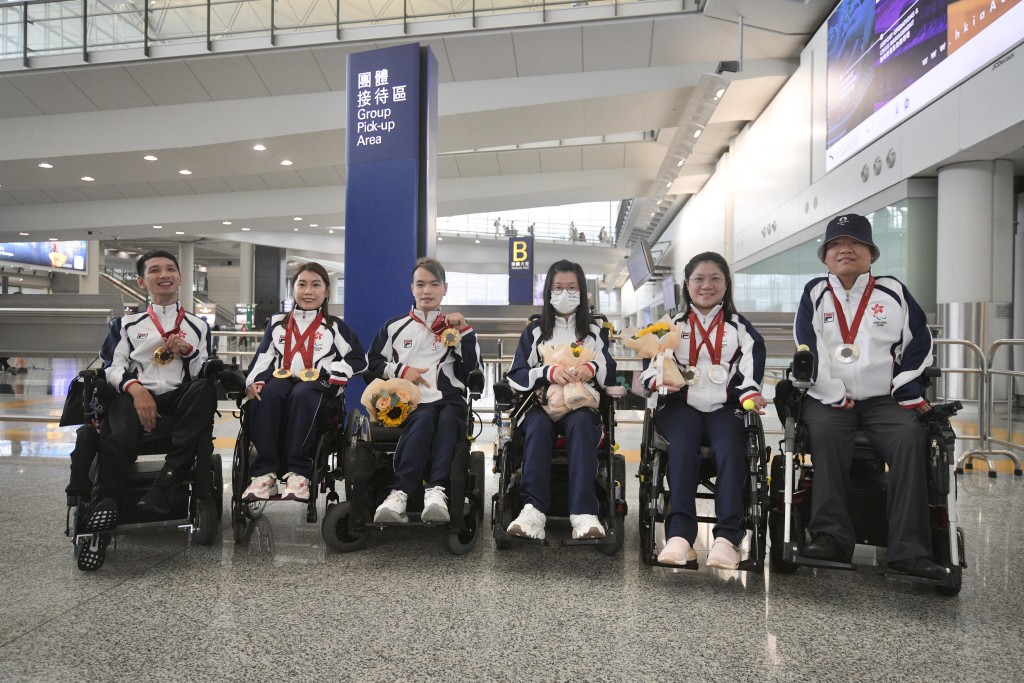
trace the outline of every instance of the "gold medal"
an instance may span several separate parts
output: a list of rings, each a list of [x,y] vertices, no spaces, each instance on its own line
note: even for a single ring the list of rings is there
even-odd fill
[[[682,372],[682,377],[685,385],[690,386],[695,385],[700,379],[700,373],[696,367],[691,366],[686,368]]]
[[[168,350],[164,346],[160,346],[154,353],[154,363],[161,366],[167,365],[173,361],[175,357],[174,353]]]
[[[282,367],[277,369],[273,373],[273,377],[278,378],[284,379],[288,378],[292,376],[291,370]]]
[[[446,347],[454,347],[458,345],[461,339],[461,333],[457,330],[453,328],[448,328],[441,333],[441,340]]]
[[[315,368],[306,368],[301,371],[298,376],[302,381],[307,382],[317,381],[319,379],[320,373],[319,369]]]

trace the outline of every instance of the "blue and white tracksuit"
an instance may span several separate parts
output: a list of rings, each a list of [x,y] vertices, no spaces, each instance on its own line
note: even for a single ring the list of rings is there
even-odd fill
[[[698,351],[696,366],[700,377],[697,383],[659,398],[659,409],[655,414],[655,424],[669,444],[667,477],[671,496],[671,510],[666,519],[665,538],[682,537],[692,545],[696,539],[697,527],[695,496],[699,482],[702,442],[707,441],[713,449],[716,461],[715,508],[717,522],[713,532],[715,538],[723,538],[738,546],[746,533],[741,525],[743,513],[743,490],[746,473],[744,424],[737,411],[745,400],[759,395],[764,373],[766,351],[762,336],[742,315],[735,313],[725,317],[720,362],[727,370],[727,381],[717,385],[708,379],[712,362],[711,351],[698,330],[691,329],[688,310],[677,315],[672,322],[680,326],[681,341],[674,353],[676,362],[681,369],[688,365],[691,335],[695,335]],[[646,368],[641,376],[641,382],[648,391],[657,391],[656,370],[645,361]],[[692,308],[705,330],[722,308],[718,304],[705,315]],[[717,335],[717,328],[708,332],[712,345]]]
[[[531,504],[539,511],[546,514],[550,506],[551,497],[550,486],[551,461],[557,433],[565,436],[568,455],[569,476],[568,507],[571,514],[599,514],[599,505],[594,484],[598,468],[598,448],[602,431],[601,418],[598,412],[589,408],[575,409],[556,422],[538,405],[533,405],[520,423],[525,436],[520,496],[523,504]],[[512,365],[507,375],[510,385],[520,392],[544,389],[549,385],[556,366],[544,365],[539,349],[541,345],[558,346],[579,341],[596,356],[589,364],[594,373],[594,382],[602,389],[609,380],[614,381],[616,366],[610,354],[605,331],[592,321],[585,339],[576,339],[576,320],[574,315],[567,319],[556,315],[551,339],[541,340],[540,321],[531,322],[522,332]]]
[[[146,311],[124,316],[110,328],[104,351],[112,349],[112,359],[105,371],[106,381],[118,394],[110,406],[100,431],[100,476],[103,495],[119,501],[125,494],[124,471],[137,457],[141,425],[133,397],[125,391],[134,384],[140,384],[150,392],[156,404],[158,415],[156,430],[170,433],[171,447],[165,457],[165,468],[174,472],[180,480],[192,469],[198,447],[212,448],[213,419],[216,408],[216,393],[211,381],[197,378],[211,351],[210,327],[204,319],[186,312],[181,322],[177,335],[190,345],[191,350],[183,356],[178,354],[165,365],[154,363],[154,354],[165,341]],[[170,305],[153,305],[152,309],[165,334],[174,328],[180,305],[176,302]]]
[[[931,554],[926,485],[925,436],[913,409],[923,404],[921,377],[932,359],[932,339],[924,312],[899,280],[888,276],[878,276],[853,342],[861,352],[854,363],[839,363],[833,353],[843,342],[830,283],[851,325],[871,274],[863,273],[847,293],[837,276],[817,277],[806,285],[795,320],[795,343],[807,345],[815,357],[814,383],[803,403],[802,416],[808,427],[814,475],[811,518],[808,528],[813,535],[824,533],[835,537],[851,556],[856,541],[846,506],[846,492],[855,433],[859,428],[889,463],[887,505],[889,517],[888,558],[889,562]],[[841,409],[853,402],[852,410]]]
[[[427,369],[421,375],[430,385],[418,384],[421,396],[420,405],[407,417],[394,457],[395,476],[389,490],[400,490],[408,494],[415,492],[426,478],[428,487],[449,487],[451,464],[457,442],[465,437],[468,414],[466,399],[466,385],[469,373],[479,366],[480,352],[475,331],[469,326],[459,330],[462,338],[456,347],[447,347],[430,328],[443,313],[437,310],[426,313],[413,308],[409,314],[388,320],[372,342],[369,352],[369,372],[387,379],[404,378],[410,368]],[[431,469],[426,472],[428,461]]]
[[[293,354],[288,368],[293,374],[288,378],[274,378],[273,371],[283,366],[289,315],[293,317],[298,333],[305,333],[318,315],[318,310],[307,311],[295,308],[291,314],[279,313],[272,316],[256,353],[247,372],[246,386],[264,385],[258,398],[247,403],[249,433],[257,451],[257,458],[250,466],[250,477],[280,472],[283,454],[287,470],[311,479],[314,465],[313,460],[316,438],[316,417],[324,400],[340,396],[350,378],[366,368],[366,357],[359,339],[341,319],[335,316],[321,319],[318,330],[312,333],[312,367],[321,370],[321,380],[311,382],[297,381],[297,375],[307,366],[292,340]],[[282,421],[284,432],[282,444]]]

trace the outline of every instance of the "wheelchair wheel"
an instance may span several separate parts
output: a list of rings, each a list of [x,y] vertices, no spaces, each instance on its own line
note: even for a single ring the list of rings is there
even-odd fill
[[[237,501],[232,500],[231,505],[232,528],[234,541],[236,544],[240,543],[244,540],[246,531],[246,516],[242,509],[242,504]]]
[[[216,505],[217,519],[222,519],[224,508],[223,499],[224,487],[223,464],[222,458],[220,454],[214,454],[211,460],[211,464],[213,483],[211,494]]]
[[[769,531],[771,539],[770,550],[770,557],[771,567],[774,572],[781,574],[791,574],[798,570],[799,566],[783,559],[784,515],[783,510],[773,510],[768,513]],[[794,508],[791,514],[791,536],[798,548],[803,548],[805,532],[803,520],[799,510]]]
[[[615,543],[599,545],[597,547],[600,552],[606,555],[613,555],[617,553],[622,549],[624,541],[624,518],[613,514],[608,520],[608,524],[609,530],[615,534]]]
[[[249,519],[256,519],[262,514],[267,501],[242,501],[241,496],[248,484],[248,477],[249,465],[256,457],[255,447],[248,438],[244,429],[240,429],[236,442],[236,446],[233,454],[232,469],[232,500],[238,502],[238,510]]]
[[[464,507],[464,528],[459,532],[449,533],[447,544],[449,550],[456,555],[463,555],[469,552],[475,544],[483,523],[484,477],[484,454],[478,450],[470,453],[470,465],[472,489],[467,491],[469,502]]]
[[[349,531],[349,521],[351,514],[351,504],[346,500],[330,507],[324,517],[321,528],[324,541],[333,549],[339,552],[352,552],[363,548],[367,541],[368,534],[365,530],[360,534],[354,534]]]
[[[215,537],[218,527],[218,520],[217,505],[212,496],[197,501],[192,521],[192,540],[199,545],[210,545]]]

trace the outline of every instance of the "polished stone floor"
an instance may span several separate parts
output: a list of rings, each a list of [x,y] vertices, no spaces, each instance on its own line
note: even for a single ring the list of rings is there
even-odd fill
[[[172,528],[122,533],[100,572],[78,571],[64,534],[64,488],[73,430],[45,424],[0,422],[0,586],[0,681],[261,681],[265,680],[420,681],[826,681],[1020,681],[1024,624],[1024,479],[1002,472],[995,480],[976,470],[960,477],[960,523],[966,534],[968,568],[959,597],[941,597],[928,587],[885,580],[871,564],[876,553],[859,547],[857,572],[800,571],[792,575],[709,570],[691,571],[647,567],[639,561],[635,479],[627,477],[630,504],[624,552],[609,558],[589,548],[549,546],[496,551],[487,532],[467,556],[451,556],[436,534],[409,529],[375,534],[365,550],[343,556],[324,546],[318,524],[306,524],[302,505],[274,503],[237,546],[227,525],[211,546],[190,546],[187,534]],[[0,414],[48,415],[59,407],[68,369],[55,362],[53,368],[0,379]],[[217,452],[229,455],[238,423],[227,414],[215,428]],[[618,440],[627,453],[638,448],[639,428],[625,424]],[[551,536],[564,538],[568,529],[552,524]]]

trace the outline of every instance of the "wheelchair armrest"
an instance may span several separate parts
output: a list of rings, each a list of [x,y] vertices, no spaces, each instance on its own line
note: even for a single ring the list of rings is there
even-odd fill
[[[627,392],[627,388],[623,386],[610,386],[605,388],[605,393],[611,398],[615,400],[621,399],[626,396]]]
[[[224,361],[215,355],[214,355],[209,357],[200,369],[199,373],[199,377],[203,379],[216,379],[220,373],[224,370],[225,366]]]
[[[246,387],[246,377],[237,369],[228,368],[220,371],[216,376],[217,381],[219,381],[224,388],[227,397],[237,402],[240,397],[244,396]]]

